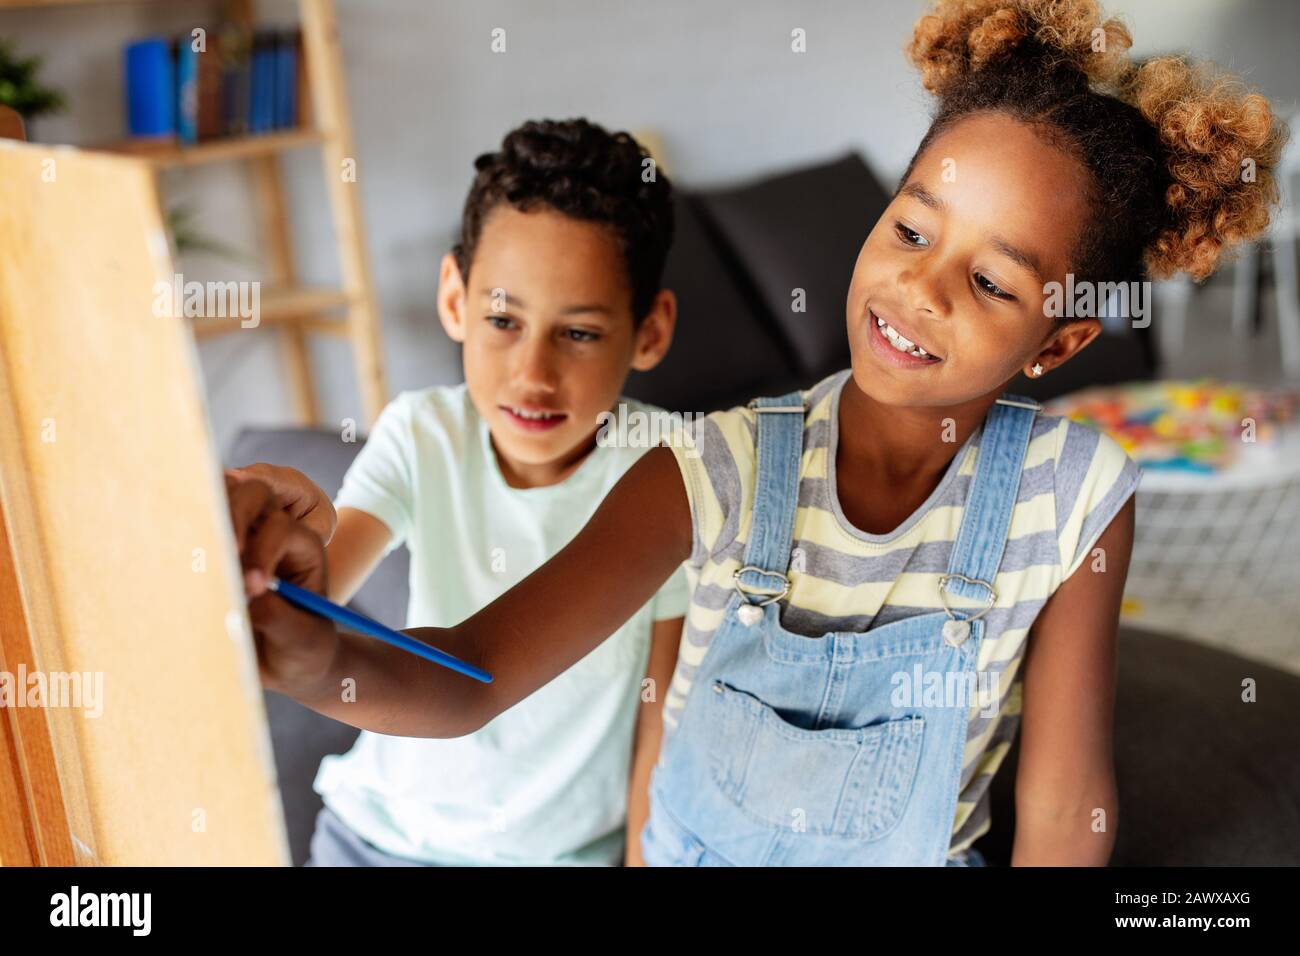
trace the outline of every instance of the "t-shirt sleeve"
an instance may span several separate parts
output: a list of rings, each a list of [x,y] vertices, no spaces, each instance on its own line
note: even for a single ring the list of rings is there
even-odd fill
[[[1083,562],[1101,535],[1137,488],[1142,470],[1114,439],[1102,432],[1069,419],[1063,419],[1057,456],[1055,482],[1059,556],[1063,581],[1071,576]]]
[[[385,553],[396,548],[407,539],[412,525],[414,485],[413,461],[414,445],[409,400],[400,395],[383,409],[363,446],[346,473],[339,493],[334,502],[336,508],[349,507],[363,511],[382,521],[393,534]]]
[[[691,508],[693,531],[693,547],[688,563],[699,569],[711,555],[719,554],[737,539],[742,516],[752,507],[755,476],[755,413],[749,408],[735,408],[695,418],[676,429],[661,442],[671,449],[681,472]]]
[[[689,602],[689,586],[684,566],[679,566],[668,580],[658,591],[653,599],[653,609],[652,620],[657,621],[671,620],[685,616]]]

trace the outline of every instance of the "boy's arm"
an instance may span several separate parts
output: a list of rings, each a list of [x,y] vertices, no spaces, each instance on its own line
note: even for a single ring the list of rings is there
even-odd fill
[[[582,531],[554,557],[485,608],[452,629],[416,628],[405,632],[491,672],[495,681],[485,685],[370,638],[336,633],[330,622],[298,612],[274,594],[265,593],[261,577],[249,586],[260,663],[267,686],[350,725],[398,736],[438,737],[459,736],[474,731],[545,684],[589,653],[649,601],[691,552],[692,533],[690,508],[683,480],[671,450],[659,446],[645,453],[615,486]],[[299,526],[289,518],[255,525],[239,513],[231,499],[237,534],[270,539],[251,550],[241,544],[244,568],[262,575],[275,573],[285,546],[276,540]],[[292,554],[299,568],[325,559],[298,535]],[[354,690],[355,701],[341,702],[341,694]]]
[[[676,665],[684,619],[677,618],[654,622],[646,677],[651,683],[643,689],[637,714],[628,796],[625,866],[643,866],[640,842],[640,835],[649,814],[649,783],[654,766],[658,760],[662,738],[662,717],[663,705]]]
[[[1051,596],[1033,625],[1026,654],[1020,755],[1015,788],[1016,818],[1012,865],[1106,865],[1113,849],[1117,819],[1117,795],[1113,759],[1113,715],[1116,680],[1116,647],[1120,606],[1131,554],[1135,501],[1131,496],[1094,545],[1105,553],[1104,571],[1094,571],[1088,558]],[[1104,811],[1104,829],[1097,821],[1096,810]]]
[[[387,525],[377,517],[357,508],[343,507],[338,510],[337,527],[333,537],[328,543],[326,554],[328,566],[328,598],[336,603],[346,605],[362,586],[383,558],[392,535]]]

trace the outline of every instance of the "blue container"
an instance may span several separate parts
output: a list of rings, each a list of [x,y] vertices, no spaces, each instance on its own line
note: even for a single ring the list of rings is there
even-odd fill
[[[171,41],[161,37],[152,37],[129,44],[125,50],[125,65],[128,130],[129,136],[164,136],[176,133],[176,94],[175,71]]]

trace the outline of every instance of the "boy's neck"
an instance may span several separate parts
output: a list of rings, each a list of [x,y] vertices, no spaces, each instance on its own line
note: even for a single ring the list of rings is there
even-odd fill
[[[577,470],[595,448],[597,431],[593,431],[586,441],[576,446],[563,456],[546,462],[538,463],[520,462],[502,453],[489,429],[490,445],[501,473],[507,485],[513,488],[524,489],[554,485],[562,482]]]

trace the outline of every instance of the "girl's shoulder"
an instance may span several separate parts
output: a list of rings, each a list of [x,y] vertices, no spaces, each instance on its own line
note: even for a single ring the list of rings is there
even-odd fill
[[[1058,486],[1082,479],[1091,473],[1106,473],[1126,471],[1134,475],[1140,474],[1140,468],[1116,440],[1100,429],[1068,417],[1040,412],[1037,417],[1030,441],[1045,444],[1044,451],[1051,455]]]
[[[724,440],[734,459],[744,463],[753,463],[757,439],[757,424],[759,412],[749,403],[695,417],[694,427],[696,437]],[[805,409],[804,422],[805,432],[827,427],[832,419],[832,403],[838,395],[838,387],[852,370],[842,370],[825,377],[810,387],[797,390]]]
[[[1092,546],[1139,486],[1142,470],[1115,439],[1097,428],[1063,416],[1039,413],[1025,471],[1035,466],[1035,459],[1044,466],[1050,461],[1052,490],[1062,581],[1077,568]]]

